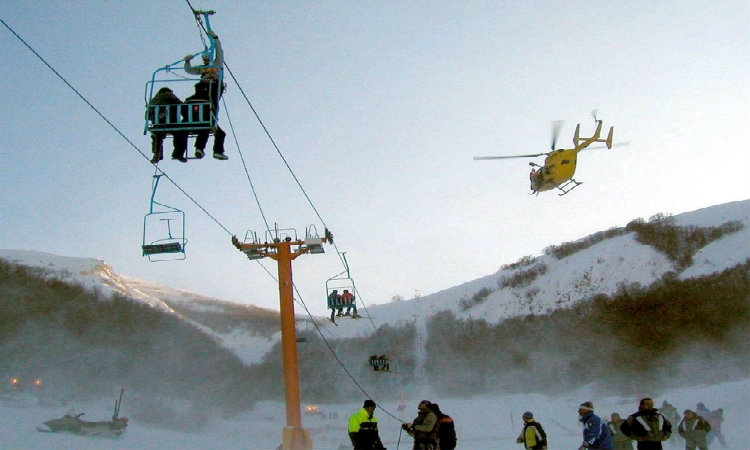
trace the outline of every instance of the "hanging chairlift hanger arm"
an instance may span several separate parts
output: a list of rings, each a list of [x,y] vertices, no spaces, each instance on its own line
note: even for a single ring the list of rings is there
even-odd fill
[[[209,16],[215,14],[215,11],[211,10],[206,11],[198,10],[192,10],[200,31],[204,32],[209,39],[209,45],[207,46],[202,34],[200,35],[204,45],[204,51],[191,55],[190,59],[196,56],[200,53],[208,55],[210,61],[218,66],[223,65],[223,55],[221,51],[220,43],[218,49],[215,41],[218,37],[211,27]],[[205,21],[205,27],[203,22],[203,21]]]

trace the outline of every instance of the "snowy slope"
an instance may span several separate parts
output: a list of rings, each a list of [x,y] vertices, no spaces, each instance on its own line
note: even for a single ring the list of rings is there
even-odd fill
[[[540,256],[529,266],[506,270],[433,294],[409,300],[380,305],[368,306],[365,297],[359,312],[365,320],[341,319],[335,328],[324,319],[315,318],[331,338],[341,339],[372,334],[377,326],[415,322],[421,330],[425,321],[438,312],[450,310],[459,318],[482,318],[494,324],[506,318],[528,314],[541,314],[571,305],[597,294],[613,294],[621,283],[639,283],[646,287],[675,268],[671,261],[652,247],[637,242],[633,232],[605,240],[560,260],[550,255]],[[218,307],[222,301],[116,274],[103,260],[65,257],[36,251],[0,249],[0,258],[28,266],[43,268],[52,276],[101,290],[125,295],[176,314],[171,306],[177,303],[203,309],[213,300]],[[681,279],[709,274],[743,263],[750,258],[750,199],[710,207],[674,216],[676,225],[698,227],[719,226],[730,221],[740,221],[746,226],[740,231],[711,243],[699,251],[693,259],[694,263],[680,274]],[[270,339],[256,337],[244,330],[218,333],[196,324],[208,333],[213,333],[229,348],[234,350],[247,363],[257,363],[279,339],[278,333]],[[499,282],[521,271],[544,265],[547,270],[526,286],[499,289]],[[484,301],[468,309],[461,308],[461,299],[469,299],[483,288],[493,291]]]
[[[43,252],[26,250],[10,250],[0,249],[0,259],[26,266],[42,269],[48,277],[80,285],[86,288],[101,292],[122,295],[147,304],[162,311],[180,316],[207,334],[215,337],[227,348],[233,351],[247,364],[254,364],[260,362],[265,354],[280,340],[280,336],[263,337],[255,335],[247,330],[238,329],[224,332],[212,329],[180,315],[173,307],[178,304],[196,310],[211,308],[220,314],[222,305],[227,303],[216,299],[118,274],[104,261],[94,258],[81,258],[61,256]]]
[[[497,273],[421,298],[360,309],[360,313],[371,315],[375,325],[415,322],[422,333],[427,319],[440,311],[451,310],[459,317],[481,317],[494,322],[517,315],[544,312],[569,305],[598,293],[612,293],[621,282],[636,282],[647,285],[675,268],[664,256],[650,247],[638,243],[630,233],[603,241],[559,261],[550,256],[540,256],[529,266]],[[606,416],[615,411],[627,415],[636,409],[638,397],[650,394],[658,404],[667,399],[679,409],[693,408],[697,402],[705,402],[710,409],[723,408],[726,419],[723,430],[731,450],[745,450],[750,436],[747,415],[750,387],[750,379],[720,384],[634,394],[632,398],[609,396],[600,392],[602,386],[588,386],[552,397],[538,394],[495,395],[479,398],[439,398],[442,408],[456,419],[460,449],[517,449],[515,442],[523,411],[533,410],[536,418],[545,425],[551,444],[557,448],[576,448],[580,443],[580,430],[574,410],[581,401],[593,400],[600,415]],[[16,404],[0,399],[0,448],[25,449],[203,449],[208,448],[270,450],[278,445],[284,423],[284,404],[264,401],[253,410],[231,419],[208,418],[204,425],[189,432],[157,428],[131,419],[129,430],[119,439],[96,439],[36,432],[35,427],[45,420],[61,416],[69,407]],[[116,274],[102,260],[64,257],[40,252],[20,250],[0,250],[0,258],[47,271],[48,275],[102,291],[126,295],[176,315],[176,304],[213,309],[221,305],[199,302],[205,297]],[[750,258],[750,200],[711,207],[675,216],[676,224],[683,226],[717,226],[736,219],[745,224],[745,229],[709,244],[693,257],[694,263],[679,275],[683,278],[705,275],[743,263]],[[303,425],[312,435],[315,449],[335,449],[347,444],[346,418],[361,406],[361,399],[347,404],[320,405],[322,411],[339,415],[337,420],[325,420],[318,416],[303,416]],[[384,442],[389,449],[411,448],[409,436],[399,434],[399,422],[412,420],[419,399],[416,394],[404,399],[408,409],[399,414],[396,402],[379,405],[377,413]],[[269,339],[258,339],[239,330],[219,335],[223,342],[249,363],[257,362],[278,339],[278,334]],[[330,337],[342,338],[373,333],[367,317],[361,320],[343,319],[336,328],[322,320]],[[499,280],[543,263],[548,269],[527,285],[517,288],[498,289]],[[92,420],[104,420],[111,411],[111,404],[103,402],[74,406]],[[469,299],[482,288],[494,291],[483,302],[465,311],[460,306],[460,299]],[[476,418],[479,413],[493,417],[492,426]],[[685,443],[679,439],[664,448],[681,448]],[[127,393],[122,414],[129,415]]]
[[[117,274],[102,260],[94,258],[81,258],[61,256],[43,252],[27,250],[8,250],[0,249],[0,258],[12,263],[42,269],[48,277],[80,285],[88,289],[96,289],[102,292],[122,295],[141,301],[164,311],[173,312],[171,308],[158,298],[141,291],[138,286],[131,283],[124,277]]]
[[[744,223],[745,227],[738,232],[710,244],[700,250],[693,258],[693,265],[681,273],[680,277],[684,279],[719,272],[743,262],[746,258],[750,258],[747,252],[750,247],[750,201],[742,201],[701,209],[693,212],[675,216],[677,225],[684,226],[690,225],[697,226],[718,226],[729,221],[735,220]]]
[[[459,318],[482,318],[493,324],[509,317],[530,314],[541,314],[570,305],[597,294],[613,294],[621,283],[639,283],[645,287],[661,278],[665,273],[676,270],[672,262],[654,248],[637,242],[633,232],[602,241],[560,260],[548,255],[539,256],[530,266],[504,271],[433,294],[414,299],[366,308],[376,325],[424,321],[440,311],[450,310]],[[680,226],[717,227],[729,221],[741,221],[744,225],[743,229],[711,243],[699,251],[693,258],[694,263],[679,274],[682,279],[711,274],[743,263],[750,259],[750,199],[706,208],[674,216],[675,224]],[[548,270],[525,287],[498,289],[498,282],[516,272],[544,264]],[[363,327],[349,320],[342,320],[333,332],[338,337],[372,334],[372,327]],[[494,290],[484,302],[465,311],[460,308],[460,299],[469,299],[482,289]]]

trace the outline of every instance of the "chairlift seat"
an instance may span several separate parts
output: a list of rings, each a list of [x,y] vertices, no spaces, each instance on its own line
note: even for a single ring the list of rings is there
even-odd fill
[[[249,260],[255,260],[264,258],[266,256],[253,249],[249,249],[242,252],[245,253]]]
[[[181,131],[196,132],[208,130],[212,132],[216,125],[216,120],[215,115],[212,110],[212,105],[210,101],[198,102],[179,105],[148,105],[147,114],[148,119],[147,130],[150,132],[162,132]]]
[[[328,309],[341,309],[354,306],[356,303],[356,298],[352,297],[348,302],[342,298],[328,298]]]
[[[169,242],[171,243],[155,244],[148,244],[142,245],[143,254],[144,256],[157,254],[168,253],[180,253],[184,252],[183,246],[178,242]]]
[[[374,371],[390,371],[390,360],[386,355],[382,355],[386,357],[370,357],[369,362],[372,367]]]

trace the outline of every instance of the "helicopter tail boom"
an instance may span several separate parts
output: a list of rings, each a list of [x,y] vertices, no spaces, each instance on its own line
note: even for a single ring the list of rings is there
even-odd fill
[[[607,148],[610,149],[612,148],[613,136],[613,128],[615,127],[610,127],[608,135],[606,139],[600,138],[601,133],[602,121],[597,120],[597,127],[594,135],[589,138],[580,138],[580,124],[577,125],[574,136],[573,141],[574,145],[579,151],[595,142],[601,142],[605,143]],[[582,148],[578,149],[579,145]]]
[[[613,145],[613,128],[615,127],[610,127],[608,135],[606,139],[601,139],[597,137],[597,139],[590,138],[593,139],[587,144],[590,144],[596,142],[603,142],[606,146],[607,149],[611,149]]]

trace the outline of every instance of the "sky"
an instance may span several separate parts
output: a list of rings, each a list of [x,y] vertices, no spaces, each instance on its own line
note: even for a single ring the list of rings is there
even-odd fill
[[[279,309],[274,261],[249,261],[229,243],[232,234],[242,238],[249,229],[264,237],[267,227],[292,228],[302,237],[307,227],[332,230],[336,244],[323,255],[301,255],[293,265],[298,298],[314,313],[325,314],[326,280],[343,272],[337,252],[344,252],[361,301],[371,305],[435,292],[494,273],[501,266],[554,245],[659,213],[674,214],[750,197],[750,184],[737,168],[750,166],[750,5],[746,2],[476,2],[191,2],[194,8],[215,9],[211,24],[223,43],[228,70],[225,115],[220,118],[227,135],[227,161],[191,160],[187,165],[165,159],[159,166],[180,188],[162,179],[156,199],[186,212],[187,260],[153,263],[141,255],[143,217],[149,211],[152,179],[149,138],[143,134],[144,88],[153,71],[204,48],[187,1],[123,2],[2,2],[0,41],[6,61],[12,61],[15,82],[1,83],[3,136],[0,162],[0,248],[37,250],[68,256],[101,258],[121,274],[238,302]],[[565,120],[558,142],[569,146],[577,122],[585,135],[595,129],[591,113],[595,108],[605,127],[615,126],[614,141],[630,141],[630,146],[581,153],[575,178],[584,184],[562,198],[552,192],[528,195],[528,160],[474,161],[472,156],[541,153],[549,149],[551,121]],[[108,120],[109,125],[8,29],[12,29]]]

